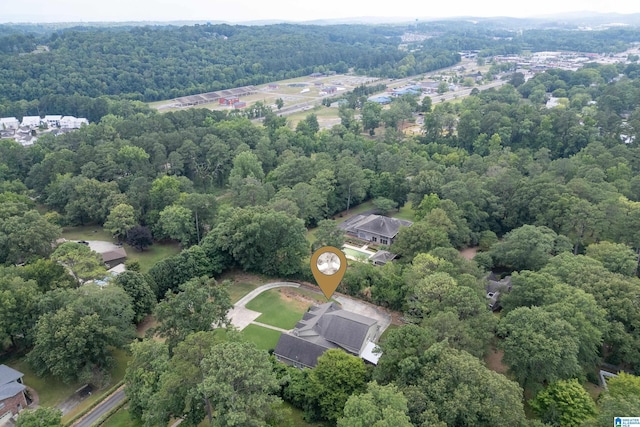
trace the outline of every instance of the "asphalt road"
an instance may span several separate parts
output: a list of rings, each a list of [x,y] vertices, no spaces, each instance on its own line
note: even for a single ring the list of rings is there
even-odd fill
[[[114,407],[125,399],[124,385],[123,386],[104,400],[85,416],[74,424],[73,423],[73,427],[90,427],[94,425],[98,420],[102,416]]]

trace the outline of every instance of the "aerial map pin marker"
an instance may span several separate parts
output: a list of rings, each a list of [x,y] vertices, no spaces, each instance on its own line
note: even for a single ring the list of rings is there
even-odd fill
[[[310,263],[311,269],[315,279],[326,298],[329,300],[337,288],[346,271],[347,265],[347,260],[344,254],[340,249],[330,246],[326,246],[319,249],[312,255]]]

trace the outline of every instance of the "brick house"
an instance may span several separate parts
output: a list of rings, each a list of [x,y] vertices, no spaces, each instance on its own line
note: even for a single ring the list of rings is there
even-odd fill
[[[13,416],[17,414],[28,405],[25,393],[26,388],[22,382],[22,373],[5,365],[0,365],[0,426],[6,424]]]

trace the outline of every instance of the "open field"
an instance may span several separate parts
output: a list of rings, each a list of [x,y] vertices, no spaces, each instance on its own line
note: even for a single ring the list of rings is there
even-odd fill
[[[165,243],[159,244],[157,243],[140,252],[127,244],[123,245],[127,253],[127,260],[138,261],[140,264],[141,272],[145,273],[157,262],[180,252],[180,246],[176,243]],[[111,242],[115,242],[113,238],[101,226],[82,226],[78,227],[68,227],[63,229],[62,237],[68,240],[102,240]]]
[[[296,298],[290,293],[285,294],[281,289],[273,289],[262,293],[246,304],[246,308],[252,310],[262,313],[255,321],[285,329],[292,329],[301,318],[311,304],[303,300]]]
[[[370,83],[380,80],[377,78],[364,76],[344,75],[335,75],[331,76],[315,77],[306,76],[274,82],[277,87],[271,88],[266,84],[256,86],[259,91],[254,94],[240,97],[240,101],[247,102],[248,107],[259,100],[268,106],[274,104],[276,99],[281,98],[285,101],[284,108],[300,105],[319,104],[323,96],[318,93],[322,91],[322,86],[314,84],[321,83],[325,86],[333,86],[345,89],[337,92],[338,95],[349,91],[363,83]],[[177,107],[172,99],[153,102],[148,104],[151,108],[155,108],[163,112],[174,111],[186,108],[206,108],[214,110],[233,110],[229,106],[221,105],[216,101],[191,107]],[[288,84],[303,84],[307,85],[303,87],[289,87]],[[332,94],[327,96],[333,96],[337,94]]]

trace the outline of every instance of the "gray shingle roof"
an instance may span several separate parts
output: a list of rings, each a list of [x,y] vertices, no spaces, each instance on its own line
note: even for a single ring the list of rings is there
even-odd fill
[[[341,310],[327,313],[321,319],[322,334],[328,341],[332,342],[349,351],[358,354],[363,346],[369,328],[377,322],[374,319]]]
[[[0,367],[0,386],[17,380],[23,377],[22,373],[6,365],[2,364]]]
[[[286,359],[292,362],[301,364],[306,367],[315,367],[317,363],[317,359],[328,349],[337,347],[328,343],[330,346],[325,346],[290,334],[282,333],[275,349],[274,353],[280,358]]]
[[[375,263],[379,263],[384,264],[395,259],[397,255],[384,250],[380,250],[377,252],[369,258],[369,260]]]
[[[0,386],[0,401],[14,396],[23,391],[26,387],[22,384],[15,382],[11,382]]]
[[[357,355],[364,344],[370,327],[376,324],[376,320],[368,317],[344,310],[334,303],[327,303],[310,309],[290,334],[282,334],[275,349],[274,353],[279,357],[311,367],[316,365],[318,357],[327,349],[339,347]]]
[[[356,216],[342,223],[339,227],[346,231],[355,234],[359,231],[362,231],[392,238],[396,236],[401,226],[410,227],[413,223],[410,221],[378,215],[356,215]]]

